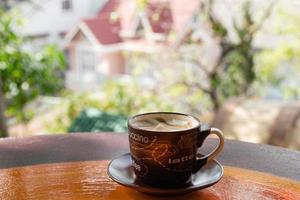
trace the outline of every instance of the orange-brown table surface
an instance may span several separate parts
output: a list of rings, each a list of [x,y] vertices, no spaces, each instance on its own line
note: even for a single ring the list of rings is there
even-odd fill
[[[3,169],[0,170],[0,180],[1,184],[0,191],[0,195],[1,199],[10,200],[21,200],[25,199],[40,200],[48,199],[63,200],[73,199],[78,200],[95,200],[114,199],[119,200],[135,199],[139,200],[162,199],[195,199],[216,200],[233,199],[266,200],[270,199],[281,200],[300,200],[300,183],[268,174],[231,167],[225,167],[225,173],[222,180],[212,187],[185,195],[170,198],[166,197],[154,197],[143,194],[115,183],[106,175],[106,169],[109,161],[83,161],[81,162],[58,163]]]
[[[129,151],[128,142],[128,137],[126,133],[78,133],[73,134],[50,136],[40,136],[25,138],[14,138],[0,139],[0,200],[10,200],[35,199],[39,200],[50,199],[107,199],[111,198],[120,199],[157,199],[118,185],[112,182],[106,175],[106,166],[109,160]],[[263,199],[299,199],[300,163],[300,153],[296,151],[291,151],[283,148],[254,144],[231,140],[226,140],[224,149],[217,159],[225,166],[225,176],[218,184],[207,189],[176,198],[181,199],[240,199],[244,200]],[[216,144],[217,140],[209,138],[201,149],[201,153],[209,152]]]

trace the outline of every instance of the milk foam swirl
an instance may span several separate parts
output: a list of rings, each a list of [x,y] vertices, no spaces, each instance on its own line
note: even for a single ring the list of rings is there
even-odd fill
[[[189,129],[194,127],[198,125],[199,122],[193,118],[188,116],[176,114],[148,114],[144,115],[141,115],[134,118],[130,121],[131,125],[138,128],[146,130],[155,131],[165,132],[172,131],[177,131]]]

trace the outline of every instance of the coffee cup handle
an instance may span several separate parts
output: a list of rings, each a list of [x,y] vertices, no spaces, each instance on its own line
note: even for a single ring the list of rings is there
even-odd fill
[[[196,163],[194,169],[193,168],[193,173],[195,173],[208,162],[217,156],[222,150],[224,146],[224,139],[222,131],[216,128],[210,128],[206,130],[200,130],[198,135],[198,139],[197,146],[200,147],[201,147],[204,141],[207,137],[209,135],[213,134],[219,137],[219,143],[218,145],[212,152],[207,155],[203,156],[197,155],[196,159]]]

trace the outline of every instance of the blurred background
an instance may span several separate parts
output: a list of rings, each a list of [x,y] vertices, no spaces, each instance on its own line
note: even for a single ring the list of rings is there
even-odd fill
[[[249,142],[269,144],[300,150],[300,0],[285,1],[281,0],[191,0],[187,1],[179,0],[0,0],[0,129],[1,137],[16,136],[20,137],[36,135],[107,131],[126,132],[126,121],[129,116],[147,111],[172,111],[193,114],[204,123],[224,130],[225,137]]]

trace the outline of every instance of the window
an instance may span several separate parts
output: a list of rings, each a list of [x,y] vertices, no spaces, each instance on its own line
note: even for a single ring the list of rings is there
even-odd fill
[[[70,11],[72,8],[72,0],[62,0],[62,10],[65,11]]]
[[[144,34],[144,30],[145,32],[144,27],[142,23],[142,21],[143,20],[139,19],[136,29],[136,36],[143,36]]]
[[[78,61],[79,67],[78,65],[79,70],[84,71],[88,71],[92,72],[95,71],[96,61],[96,57],[95,53],[92,49],[86,48],[80,48],[78,52]]]
[[[69,68],[70,70],[70,54],[69,49],[66,49],[63,51],[64,55],[66,64],[65,62],[65,64],[68,70]]]

